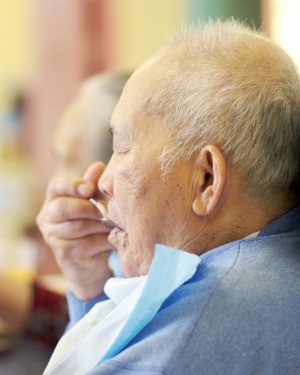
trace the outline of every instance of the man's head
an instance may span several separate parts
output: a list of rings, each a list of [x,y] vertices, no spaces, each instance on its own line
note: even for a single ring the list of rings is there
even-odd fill
[[[159,59],[169,62],[156,72],[142,109],[150,116],[157,116],[164,121],[170,132],[170,141],[161,157],[164,169],[170,167],[182,156],[189,156],[198,151],[206,144],[212,143],[219,146],[230,165],[240,168],[247,191],[260,194],[273,195],[276,189],[287,191],[299,169],[298,121],[300,109],[300,94],[299,79],[295,67],[287,54],[280,48],[262,36],[235,22],[209,24],[199,29],[192,29],[180,35],[161,51]]]
[[[64,112],[54,135],[53,147],[54,155],[57,161],[56,169],[56,173],[60,173],[81,176],[88,166],[96,160],[100,160],[107,163],[112,154],[112,148],[111,139],[108,132],[110,125],[111,115],[116,104],[120,97],[125,83],[129,76],[125,74],[109,73],[102,73],[87,79],[82,85],[77,96]]]
[[[176,38],[136,71],[126,85],[112,118],[112,125],[114,137],[114,154],[99,184],[101,190],[110,196],[109,211],[112,218],[120,227],[111,233],[110,240],[119,251],[125,270],[130,274],[142,274],[146,272],[153,255],[154,242],[159,242],[199,254],[221,244],[240,238],[261,228],[292,205],[295,201],[295,182],[299,180],[299,136],[298,121],[300,109],[300,86],[296,70],[289,58],[280,48],[260,35],[234,22],[222,23],[209,23],[202,28],[190,30]]]

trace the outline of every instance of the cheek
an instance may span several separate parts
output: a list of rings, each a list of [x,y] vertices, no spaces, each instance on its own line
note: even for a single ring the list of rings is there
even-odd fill
[[[148,191],[146,193],[143,191],[134,196],[132,207],[135,207],[135,211],[128,215],[128,227],[130,235],[130,238],[135,247],[139,249],[143,249],[145,253],[153,251],[155,243],[165,243],[166,235],[166,229],[170,226],[167,219],[168,213],[168,205],[166,206],[165,200],[160,199],[161,197],[154,191]],[[142,199],[138,198],[142,195]]]
[[[130,203],[130,206],[137,205],[135,204],[143,205],[153,187],[153,178],[149,178],[152,174],[146,166],[131,166],[125,165],[120,168],[117,175],[115,175],[114,184],[114,193],[117,200],[117,196],[121,198],[121,200]]]

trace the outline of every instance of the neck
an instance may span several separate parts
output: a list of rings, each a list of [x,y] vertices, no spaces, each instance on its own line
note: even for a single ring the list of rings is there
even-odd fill
[[[259,232],[266,226],[277,218],[285,213],[293,207],[297,203],[293,200],[290,200],[282,196],[277,196],[273,198],[271,204],[267,202],[251,197],[249,195],[245,195],[236,201],[239,203],[233,208],[231,206],[230,214],[224,215],[219,222],[217,222],[214,230],[213,231],[215,238],[217,233],[222,233],[222,238],[217,240],[217,246],[230,242],[244,238],[256,232]],[[229,207],[225,210],[229,213]]]
[[[256,232],[260,231],[267,225],[278,217],[282,215],[293,207],[297,203],[293,200],[285,200],[277,197],[272,201],[277,203],[271,205],[249,196],[244,196],[236,200],[237,204],[229,202],[208,218],[197,218],[197,225],[191,227],[187,236],[189,240],[180,244],[178,248],[186,249],[188,251],[199,255],[212,249],[220,246],[246,237]],[[192,229],[196,235],[191,236]]]

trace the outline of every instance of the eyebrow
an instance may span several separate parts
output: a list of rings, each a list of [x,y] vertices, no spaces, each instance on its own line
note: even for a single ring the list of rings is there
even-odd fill
[[[107,130],[110,135],[114,138],[115,136],[117,137],[120,133],[119,134],[118,130],[115,130],[113,125],[110,125],[109,129]]]
[[[113,128],[111,125],[108,130],[108,132],[112,137],[114,133]]]

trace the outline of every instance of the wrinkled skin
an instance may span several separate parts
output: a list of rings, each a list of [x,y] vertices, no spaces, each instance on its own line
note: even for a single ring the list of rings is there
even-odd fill
[[[111,247],[107,240],[109,229],[100,223],[101,213],[86,199],[93,196],[101,200],[97,187],[97,182],[105,167],[103,163],[94,163],[87,171],[82,179],[68,176],[54,178],[49,185],[44,204],[37,218],[37,223],[46,241],[53,251],[57,262],[67,279],[69,288],[79,299],[88,300],[102,293],[104,285],[111,274],[108,264],[108,258]]]
[[[279,207],[266,207],[264,202],[258,197],[245,193],[242,188],[239,168],[228,165],[222,152],[217,145],[208,144],[193,155],[180,158],[166,175],[162,178],[160,160],[163,149],[168,146],[169,136],[168,126],[161,117],[152,115],[144,108],[145,100],[153,90],[154,78],[162,74],[179,52],[176,48],[170,52],[163,50],[140,67],[129,79],[112,117],[113,146],[114,153],[105,170],[102,164],[92,165],[85,175],[83,179],[70,178],[56,179],[50,184],[45,203],[38,219],[39,226],[47,242],[53,249],[57,260],[68,280],[71,291],[80,299],[89,299],[101,294],[104,285],[110,274],[107,263],[108,249],[112,247],[117,249],[125,274],[130,277],[139,276],[147,274],[154,252],[155,242],[184,250],[199,255],[216,247],[247,236],[258,231],[289,208],[290,202]],[[117,225],[110,233],[107,241],[108,230],[99,223],[99,213],[86,198],[93,196],[104,199],[104,195],[109,198],[108,206],[109,218]],[[80,184],[86,183],[87,192],[80,191]]]
[[[110,219],[118,226],[109,234],[109,241],[118,252],[125,274],[130,277],[146,275],[154,253],[155,243],[160,243],[179,248],[189,248],[185,233],[194,225],[188,218],[192,213],[192,200],[189,194],[193,187],[189,183],[191,179],[191,167],[188,161],[182,160],[176,169],[162,179],[159,161],[159,156],[163,146],[163,138],[150,137],[146,140],[139,139],[128,147],[126,139],[126,128],[122,125],[117,125],[117,117],[113,116],[115,120],[114,149],[114,154],[110,161],[99,182],[99,188],[109,199],[108,207]],[[156,126],[152,123],[152,128]]]
[[[92,166],[84,176],[90,183],[89,192],[79,194],[79,186],[84,180],[70,178],[56,179],[50,184],[44,206],[38,218],[38,224],[46,240],[54,252],[58,263],[68,280],[70,290],[79,298],[86,300],[101,294],[104,285],[110,274],[107,264],[107,250],[113,247],[117,250],[125,273],[129,277],[139,276],[147,274],[154,252],[155,242],[197,253],[205,251],[214,244],[207,231],[207,221],[202,219],[213,211],[210,206],[215,207],[221,194],[224,178],[205,177],[224,170],[220,163],[221,159],[212,147],[205,149],[198,158],[181,159],[167,176],[162,179],[159,157],[167,142],[168,134],[165,125],[158,119],[151,118],[139,110],[143,92],[150,90],[152,77],[157,73],[157,66],[150,62],[130,78],[112,117],[113,145],[114,153],[104,172],[100,165]],[[107,242],[108,231],[99,222],[99,213],[86,198],[101,193],[109,198],[108,208],[110,219],[116,224],[116,228],[111,231]]]

